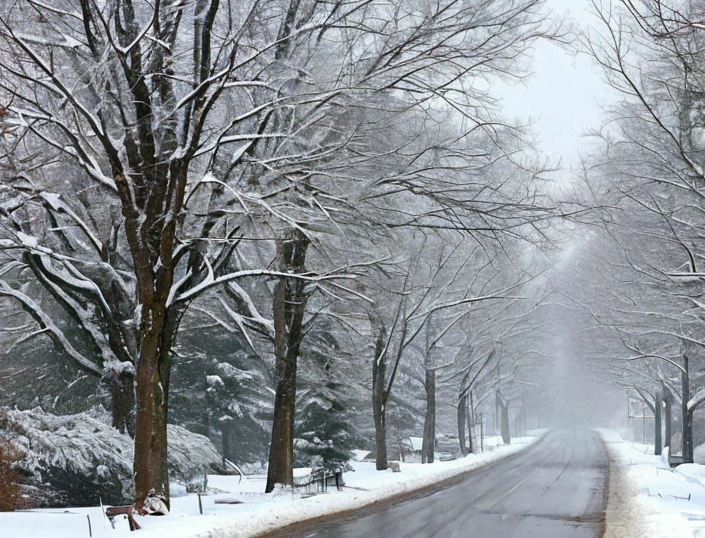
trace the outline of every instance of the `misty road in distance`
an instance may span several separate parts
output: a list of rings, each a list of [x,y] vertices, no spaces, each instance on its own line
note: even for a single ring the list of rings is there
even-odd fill
[[[599,538],[602,530],[608,464],[603,445],[594,432],[562,430],[549,433],[546,437],[522,453],[475,472],[459,484],[385,508],[377,509],[363,516],[295,531],[271,534],[279,538],[447,538],[471,536],[475,538],[516,538],[530,536],[540,538]]]

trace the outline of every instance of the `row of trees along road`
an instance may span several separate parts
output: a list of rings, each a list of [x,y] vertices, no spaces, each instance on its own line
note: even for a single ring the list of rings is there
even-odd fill
[[[541,0],[444,0],[431,3],[413,0],[248,0],[165,0],[149,3],[126,0],[18,0],[0,14],[0,86],[2,107],[2,294],[31,316],[34,326],[23,338],[48,337],[64,356],[111,387],[114,426],[134,436],[135,495],[138,509],[151,490],[168,497],[166,428],[174,347],[187,309],[237,328],[252,350],[273,364],[275,391],[267,489],[292,484],[295,403],[299,355],[322,322],[333,331],[354,334],[348,341],[371,355],[378,463],[385,466],[385,412],[400,360],[424,342],[429,374],[444,363],[433,356],[444,336],[463,324],[470,305],[501,300],[524,282],[507,256],[499,263],[500,244],[538,236],[558,210],[544,194],[540,162],[527,159],[521,130],[502,124],[488,89],[493,77],[521,78],[520,58],[536,39],[555,35]],[[479,278],[476,295],[462,286],[481,267],[508,276]]]
[[[590,202],[603,208],[601,223],[583,242],[583,253],[570,263],[572,275],[562,286],[567,296],[590,313],[592,329],[602,336],[593,341],[594,358],[607,365],[615,385],[641,398],[656,416],[655,453],[675,442],[671,453],[681,451],[685,462],[693,462],[693,414],[704,401],[702,355],[704,345],[702,280],[705,173],[703,151],[705,108],[703,57],[705,3],[698,0],[674,2],[652,0],[607,2],[594,0],[595,29],[583,37],[585,48],[602,68],[608,82],[623,97],[607,111],[607,124],[595,137],[594,153],[586,162],[584,173]],[[671,438],[671,415],[680,422],[682,443]]]

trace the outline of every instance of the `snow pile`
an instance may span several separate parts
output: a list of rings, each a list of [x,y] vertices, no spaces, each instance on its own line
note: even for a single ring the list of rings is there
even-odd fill
[[[705,464],[705,444],[702,444],[695,447],[694,450],[693,458],[695,463],[701,464]]]
[[[361,462],[352,463],[356,471],[345,474],[346,487],[341,493],[331,488],[327,494],[308,496],[284,490],[264,496],[265,476],[252,476],[242,480],[234,476],[208,476],[209,495],[202,497],[203,515],[199,515],[198,498],[193,495],[172,499],[171,514],[165,517],[138,517],[138,522],[144,528],[139,533],[140,538],[241,538],[252,537],[298,522],[330,514],[361,508],[390,497],[411,492],[480,467],[521,451],[534,442],[537,438],[514,438],[511,445],[499,447],[490,453],[426,465],[411,463],[401,463],[401,473],[375,471],[375,463]],[[0,514],[0,528],[14,538],[80,538],[88,536],[87,515],[91,517],[93,537],[98,538],[133,538],[125,524],[113,530],[102,515],[100,508],[83,508],[64,513],[45,511],[26,513]]]
[[[705,465],[697,464],[681,464],[674,469],[674,472],[684,477],[688,481],[701,486],[701,487],[705,487]]]
[[[603,538],[630,538],[641,536],[652,538],[683,538],[689,536],[705,536],[705,466],[694,464],[681,465],[673,470],[658,456],[653,455],[653,446],[639,444],[625,441],[616,433],[608,430],[599,430],[608,450],[611,462],[610,487],[606,517],[606,531]]]
[[[38,506],[88,506],[96,504],[100,498],[104,504],[120,504],[131,497],[133,446],[132,439],[111,427],[107,414],[98,412],[63,416],[53,415],[36,408],[28,411],[2,410],[0,428],[4,429],[13,444],[26,455],[18,467],[23,476],[27,504]],[[178,480],[188,482],[209,472],[220,472],[222,468],[221,457],[208,438],[188,431],[178,426],[168,425],[170,474]]]
[[[56,416],[36,408],[28,411],[6,410],[4,428],[8,433],[12,443],[26,455],[18,467],[24,478],[22,482],[26,485],[25,500],[30,505],[48,506],[93,505],[98,495],[107,503],[120,503],[129,495],[132,471],[132,440],[98,419],[86,413],[67,416]]]
[[[224,472],[222,458],[217,450],[208,437],[194,433],[177,425],[167,424],[168,446],[168,462],[171,480],[175,480],[185,483],[189,483],[202,478],[207,474]]]

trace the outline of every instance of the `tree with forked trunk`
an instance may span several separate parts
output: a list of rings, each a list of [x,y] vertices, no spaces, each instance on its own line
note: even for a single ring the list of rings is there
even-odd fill
[[[113,226],[117,252],[124,258],[119,274],[131,292],[130,318],[116,317],[117,328],[130,327],[135,341],[132,360],[136,384],[135,475],[137,508],[151,491],[168,497],[166,430],[172,351],[185,310],[207,291],[224,287],[234,295],[242,325],[260,322],[252,299],[240,281],[256,279],[272,283],[271,310],[277,389],[268,487],[292,484],[292,444],[297,358],[307,326],[316,316],[306,310],[311,297],[327,283],[337,292],[356,295],[335,285],[358,260],[338,266],[328,247],[354,227],[447,229],[491,237],[503,230],[513,233],[524,224],[543,222],[550,211],[527,176],[520,185],[507,180],[523,167],[511,167],[518,152],[497,142],[503,130],[512,139],[516,133],[485,113],[493,102],[473,81],[499,72],[511,77],[518,56],[547,31],[540,0],[514,0],[436,3],[366,0],[324,3],[301,0],[252,0],[242,5],[216,0],[167,0],[156,2],[73,0],[51,3],[21,0],[0,16],[2,92],[15,95],[8,112],[13,125],[31,145],[41,150],[42,167],[22,165],[16,174],[30,179],[34,195],[55,195],[59,189],[46,176],[64,168],[78,191],[91,187],[100,203],[88,210],[95,215],[111,203],[120,210]],[[64,278],[54,283],[62,290],[78,282],[68,297],[81,305],[91,287],[95,296],[108,294],[106,282],[95,282],[92,260],[103,260],[97,252],[74,261],[61,238],[14,229],[7,225],[8,249],[18,245],[29,255],[47,255]],[[460,128],[441,137],[427,136],[429,126],[442,124],[452,110]],[[71,189],[64,203],[81,220],[85,220]],[[104,332],[112,311],[108,309],[94,320]],[[403,136],[386,140],[390,124]],[[507,173],[489,174],[500,161]],[[81,227],[68,212],[60,218]],[[8,282],[6,293],[17,293],[19,288]],[[73,235],[86,242],[87,229]]]

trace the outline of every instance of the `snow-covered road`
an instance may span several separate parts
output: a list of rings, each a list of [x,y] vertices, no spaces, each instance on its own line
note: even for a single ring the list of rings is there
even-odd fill
[[[460,484],[389,507],[374,509],[362,516],[339,522],[304,528],[295,533],[290,530],[269,536],[299,538],[368,538],[374,536],[388,538],[448,538],[466,536],[477,538],[513,538],[533,536],[544,538],[596,538],[600,536],[603,524],[604,502],[608,464],[603,446],[595,432],[557,431],[549,434],[537,444],[516,456],[473,473]]]

